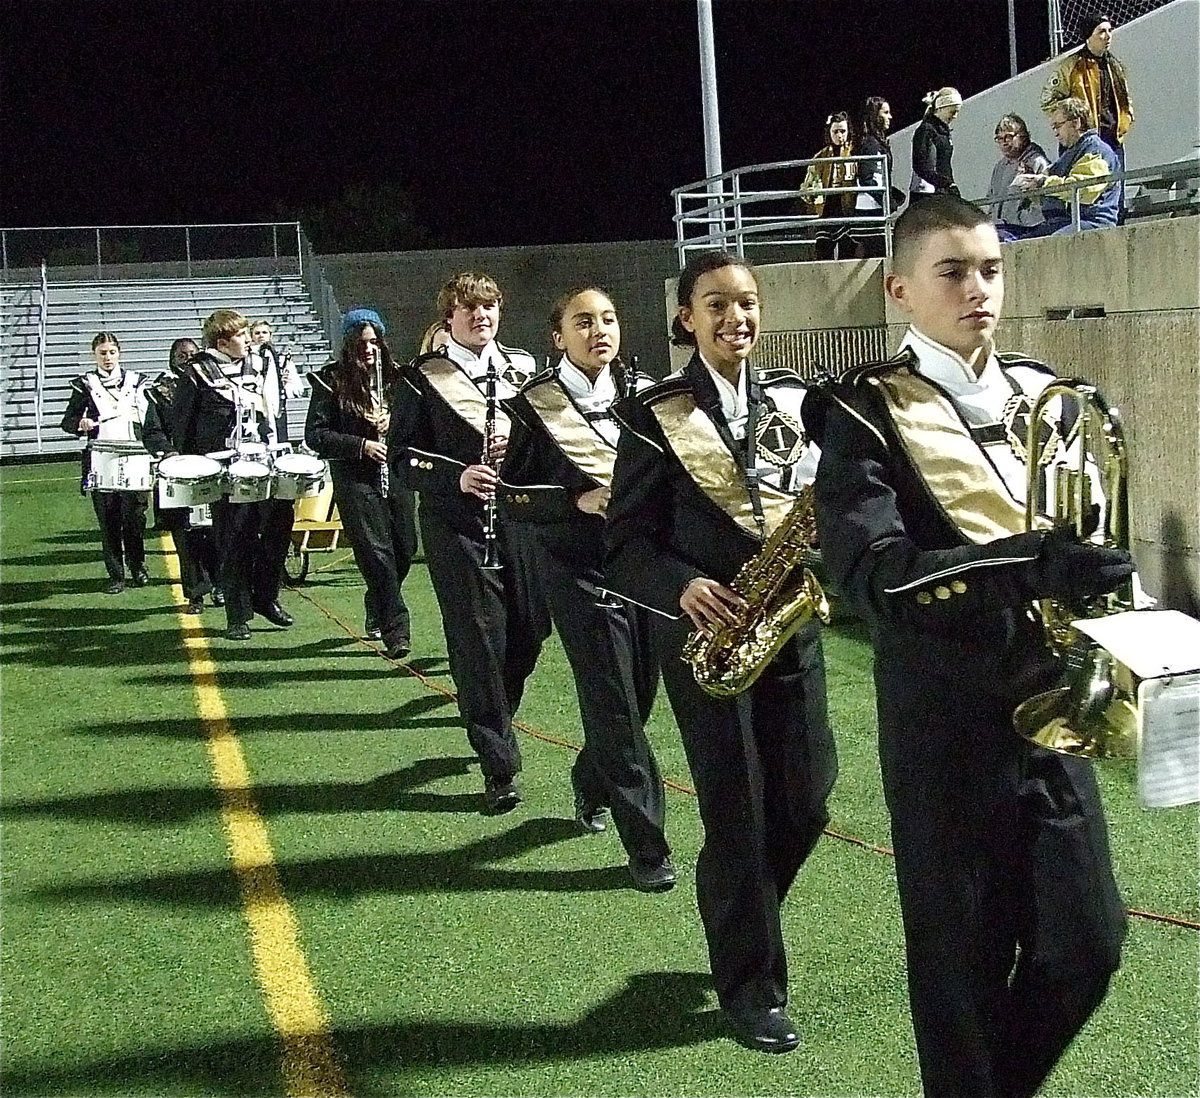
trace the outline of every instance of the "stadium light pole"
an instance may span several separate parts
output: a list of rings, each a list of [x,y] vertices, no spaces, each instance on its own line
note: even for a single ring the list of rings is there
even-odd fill
[[[711,0],[697,0],[697,8],[701,70],[706,177],[711,178],[722,173],[722,162],[716,77],[716,64]],[[719,194],[720,184],[709,183],[708,188],[710,195]],[[708,210],[710,218],[713,214],[714,199],[710,198]],[[722,216],[721,230],[723,234],[724,220]]]
[[[1018,75],[1017,46],[1015,18],[1015,0],[1008,0],[1007,5],[1008,35],[1010,70],[1010,76],[1014,78]]]

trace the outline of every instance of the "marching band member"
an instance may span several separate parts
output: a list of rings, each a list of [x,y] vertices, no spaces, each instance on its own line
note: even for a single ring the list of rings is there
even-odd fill
[[[277,384],[268,394],[269,413],[274,421],[276,438],[282,442],[290,441],[287,419],[287,402],[289,398],[299,398],[305,393],[305,382],[291,361],[291,354],[285,350],[281,356],[272,342],[272,326],[266,319],[255,319],[250,325],[252,349],[257,354],[269,360],[278,380]]]
[[[204,594],[212,593],[213,605],[223,605],[223,599],[214,583],[217,572],[217,558],[210,526],[193,525],[189,507],[159,507],[164,527],[170,532],[179,562],[182,592],[188,600],[186,612],[193,615],[202,613]],[[200,349],[194,340],[182,338],[174,341],[170,347],[168,369],[147,389],[147,408],[144,419],[142,438],[147,449],[159,459],[174,452],[172,438],[172,404],[188,362]]]
[[[138,372],[121,369],[119,340],[113,332],[99,332],[91,343],[95,367],[71,381],[71,395],[60,426],[66,433],[104,441],[133,441],[140,438],[146,405],[146,381]],[[141,587],[149,583],[144,546],[148,492],[92,489],[91,442],[83,453],[83,491],[89,492],[101,533],[104,562],[109,579],[106,594],[119,594],[124,588],[127,565],[133,586]]]
[[[251,353],[249,330],[244,316],[232,309],[218,309],[205,320],[203,330],[206,349],[190,360],[176,393],[172,427],[174,449],[180,453],[205,455],[250,447],[261,453],[274,439],[274,423],[266,395],[278,382],[271,362]],[[283,562],[289,550],[294,512],[291,500],[272,499],[235,503],[225,498],[212,503],[213,531],[220,563],[219,585],[226,599],[227,639],[241,641],[250,639],[249,621],[256,611],[277,627],[288,627],[295,621],[278,602]]]
[[[499,286],[487,275],[467,272],[450,280],[439,293],[438,306],[452,337],[442,350],[421,356],[402,369],[393,393],[387,453],[393,479],[418,491],[421,536],[430,576],[442,615],[450,667],[469,743],[479,757],[484,781],[484,808],[489,814],[509,811],[522,800],[516,781],[522,757],[510,723],[550,625],[526,538],[513,525],[495,522],[496,469],[505,454],[509,417],[497,408],[499,399],[513,396],[536,368],[529,353],[497,343],[502,296]]]
[[[1025,453],[1028,414],[1052,375],[1044,366],[1017,354],[995,354],[992,339],[1003,303],[1002,252],[988,214],[954,196],[940,195],[911,206],[896,222],[886,293],[912,321],[895,359],[853,368],[838,379],[809,391],[803,418],[822,450],[815,492],[822,553],[839,590],[872,627],[882,778],[889,811],[906,945],[911,1009],[924,1094],[932,1098],[1023,1098],[1034,1094],[1102,998],[1118,964],[1126,919],[1110,866],[1105,822],[1089,762],[1036,747],[1013,732],[1016,704],[1057,683],[1059,670],[1029,609],[1036,598],[1077,598],[1112,591],[1133,572],[1126,552],[1080,542],[1066,530],[1026,529],[1027,461],[1042,459]],[[1051,453],[1067,431],[1057,414],[1043,425],[1044,453]]]
[[[621,334],[615,307],[605,291],[592,287],[565,294],[554,305],[550,319],[553,343],[563,353],[557,366],[533,378],[506,406],[512,421],[500,496],[504,519],[530,522],[550,613],[573,671],[585,740],[571,773],[576,818],[585,831],[604,831],[604,811],[608,807],[629,858],[629,870],[636,887],[649,892],[670,889],[676,878],[664,833],[665,799],[661,777],[644,729],[654,697],[658,671],[650,653],[645,610],[605,598],[602,585],[604,515],[609,495],[619,427],[608,412],[611,403],[637,390],[639,378],[618,358]]]
[[[664,683],[688,756],[705,835],[696,870],[697,894],[717,996],[738,1041],[762,1052],[788,1052],[800,1043],[787,1013],[787,968],[779,906],[828,821],[826,801],[836,776],[836,752],[826,713],[825,675],[819,628],[813,621],[787,641],[750,689],[734,697],[715,697],[702,690],[680,653],[691,631],[735,621],[748,605],[727,585],[790,511],[802,485],[811,481],[817,458],[800,429],[799,406],[805,390],[790,370],[758,375],[748,360],[760,331],[759,289],[754,275],[739,258],[720,252],[692,256],[679,279],[675,340],[696,349],[687,367],[615,407],[621,429],[607,520],[607,586],[658,613],[652,619]]]
[[[410,652],[410,614],[400,591],[416,550],[413,494],[407,487],[390,483],[386,444],[389,422],[386,399],[399,374],[385,340],[386,326],[378,313],[370,309],[353,309],[343,317],[341,356],[313,376],[304,440],[315,453],[329,461],[339,515],[366,585],[367,634],[382,637],[388,655],[399,660]]]

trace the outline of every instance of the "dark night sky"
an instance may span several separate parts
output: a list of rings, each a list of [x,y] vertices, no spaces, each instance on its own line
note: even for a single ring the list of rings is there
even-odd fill
[[[434,245],[468,246],[665,238],[672,236],[670,189],[705,175],[694,0],[206,0],[6,0],[0,18],[3,106],[1,219],[5,225],[216,222],[292,218],[358,184],[391,184],[410,192],[414,219]],[[924,91],[949,82],[968,96],[1008,76],[1006,0],[715,0],[715,16],[724,167],[809,155],[821,145],[821,121],[831,109],[856,109],[866,94],[882,94],[892,101],[896,129],[916,120]],[[1026,68],[1047,56],[1045,0],[1016,0],[1020,65]]]

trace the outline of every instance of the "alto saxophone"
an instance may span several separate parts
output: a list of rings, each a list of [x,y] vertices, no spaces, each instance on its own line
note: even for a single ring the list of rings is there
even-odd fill
[[[811,485],[804,489],[778,528],[767,539],[759,551],[744,563],[729,586],[748,603],[733,623],[723,623],[711,631],[698,629],[689,636],[680,655],[691,664],[698,686],[711,695],[728,698],[744,692],[753,684],[791,636],[815,616],[828,623],[829,606],[821,586],[805,562],[811,558],[815,527]]]

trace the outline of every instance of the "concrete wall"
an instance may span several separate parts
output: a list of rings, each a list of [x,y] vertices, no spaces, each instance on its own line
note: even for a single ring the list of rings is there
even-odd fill
[[[1197,155],[1200,150],[1200,0],[1175,0],[1161,8],[1115,29],[1113,52],[1127,68],[1136,121],[1125,143],[1128,169],[1147,167]],[[1041,90],[1055,62],[1050,61],[967,99],[954,126],[954,174],[964,198],[981,198],[987,194],[991,171],[999,156],[993,137],[996,123],[1004,113],[1015,112],[1025,119],[1035,140],[1055,159],[1057,145],[1039,107]],[[911,173],[911,141],[915,125],[892,134],[896,186],[907,192]]]
[[[358,305],[379,307],[389,325],[388,341],[398,358],[414,355],[423,330],[436,318],[435,299],[445,281],[464,270],[480,270],[495,277],[506,295],[500,333],[501,342],[529,350],[540,361],[551,352],[547,320],[553,298],[572,287],[595,281],[610,291],[621,315],[623,353],[638,355],[641,369],[658,376],[667,371],[666,337],[659,295],[664,279],[678,271],[673,242],[661,241],[382,253],[321,256],[319,261],[343,311]]]

